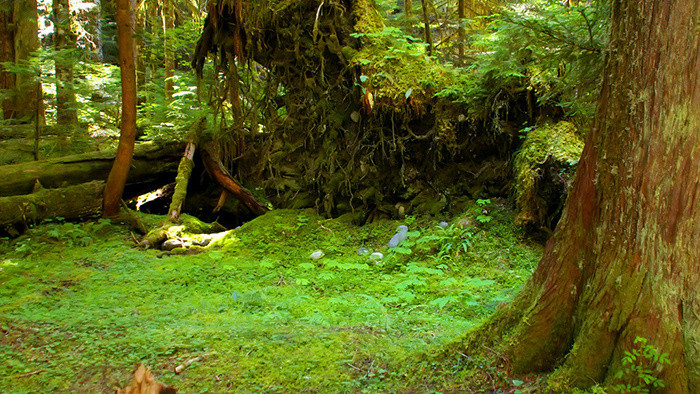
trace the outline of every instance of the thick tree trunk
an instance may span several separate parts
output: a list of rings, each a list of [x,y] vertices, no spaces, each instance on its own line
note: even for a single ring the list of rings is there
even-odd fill
[[[75,155],[60,158],[0,166],[0,196],[18,195],[31,193],[33,187],[37,179],[45,188],[58,188],[96,180],[103,180],[107,178],[116,155],[111,152],[90,152],[90,153]],[[141,144],[136,147],[129,174],[128,183],[136,188],[140,184],[165,184],[174,178],[183,147],[180,143],[163,148],[150,144]]]
[[[56,80],[56,117],[58,125],[66,125],[73,126],[77,124],[77,106],[75,91],[73,84],[73,63],[74,65],[73,54],[67,51],[76,49],[76,44],[77,36],[72,27],[73,19],[71,15],[70,4],[70,0],[53,0],[53,11],[55,31],[54,36],[55,47],[58,51],[62,51],[56,58],[55,62]]]
[[[8,2],[0,3],[0,63],[8,62],[14,62],[15,57],[14,50],[14,8],[12,3]],[[14,90],[16,83],[16,78],[15,74],[9,72],[0,64],[0,89],[7,91]],[[11,96],[6,96],[2,101],[3,119],[14,119],[16,111],[16,104]]]
[[[21,1],[5,1],[0,7],[0,62],[16,62],[27,60],[31,54],[39,48],[37,4],[36,0],[25,0]],[[26,73],[7,73],[0,65],[0,89],[8,89],[9,95],[2,103],[4,119],[13,119],[24,122],[31,122],[37,119],[43,123],[43,106],[41,100],[41,85],[35,74],[30,70]]]
[[[134,46],[133,33],[134,29],[132,9],[130,0],[117,0],[117,14],[118,40],[121,74],[122,96],[122,120],[120,137],[116,157],[106,185],[104,195],[103,216],[108,217],[116,215],[118,212],[133,153],[136,133],[136,76],[134,60]]]
[[[668,393],[700,392],[700,264],[700,124],[700,34],[700,3],[694,0],[659,2],[652,0],[617,0],[612,3],[611,48],[598,107],[595,127],[589,135],[572,192],[562,218],[533,277],[510,305],[498,311],[487,331],[501,333],[515,326],[510,356],[515,372],[550,371],[564,360],[551,381],[588,387],[594,384],[639,383],[635,373],[622,373],[623,356],[634,348],[636,337],[647,338],[649,346],[669,355],[670,366],[637,358],[664,382]]]

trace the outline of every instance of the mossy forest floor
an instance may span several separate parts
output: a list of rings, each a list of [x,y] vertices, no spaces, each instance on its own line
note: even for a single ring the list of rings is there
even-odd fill
[[[513,226],[513,213],[496,201],[488,205],[488,215],[475,202],[461,218],[445,218],[451,225],[442,229],[435,218],[409,217],[400,221],[379,221],[358,228],[343,218],[327,220],[305,210],[275,210],[223,235],[200,254],[170,254],[162,251],[136,249],[127,226],[100,220],[77,223],[43,223],[15,240],[0,240],[0,392],[109,392],[126,385],[137,362],[148,364],[159,381],[177,387],[181,393],[210,392],[425,392],[475,387],[484,382],[469,382],[473,372],[458,365],[437,365],[424,355],[436,354],[487,316],[502,302],[508,300],[530,275],[541,255],[541,246],[527,242]],[[408,238],[397,248],[389,252],[387,244],[399,225],[409,226]],[[357,254],[362,247],[385,256],[373,262],[369,254]],[[178,375],[173,368],[201,356]],[[326,254],[316,261],[309,257],[317,249]]]

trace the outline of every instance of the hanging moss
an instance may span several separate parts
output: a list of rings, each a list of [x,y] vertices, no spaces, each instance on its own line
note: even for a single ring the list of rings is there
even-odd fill
[[[532,225],[543,227],[553,227],[560,214],[561,206],[565,200],[562,195],[566,195],[577,164],[583,149],[584,143],[576,131],[576,127],[570,122],[562,121],[555,124],[547,124],[536,127],[528,132],[524,143],[515,160],[516,186],[516,204],[519,212],[516,219],[517,224],[525,226]]]

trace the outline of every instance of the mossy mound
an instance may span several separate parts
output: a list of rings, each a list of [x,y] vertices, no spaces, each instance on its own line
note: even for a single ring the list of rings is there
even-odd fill
[[[523,226],[530,226],[552,228],[558,220],[570,186],[576,166],[582,152],[584,143],[576,131],[576,127],[570,122],[562,121],[555,124],[544,124],[528,131],[524,144],[515,159],[516,183],[516,204],[519,212],[516,218],[516,223]]]

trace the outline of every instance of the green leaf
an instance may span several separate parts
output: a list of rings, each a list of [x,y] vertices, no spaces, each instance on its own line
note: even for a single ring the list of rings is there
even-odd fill
[[[406,91],[405,96],[406,100],[407,99],[411,96],[413,90],[414,89],[410,88]]]
[[[409,255],[412,253],[412,250],[409,248],[397,246],[397,247],[392,248],[392,252],[393,251],[400,254]]]

